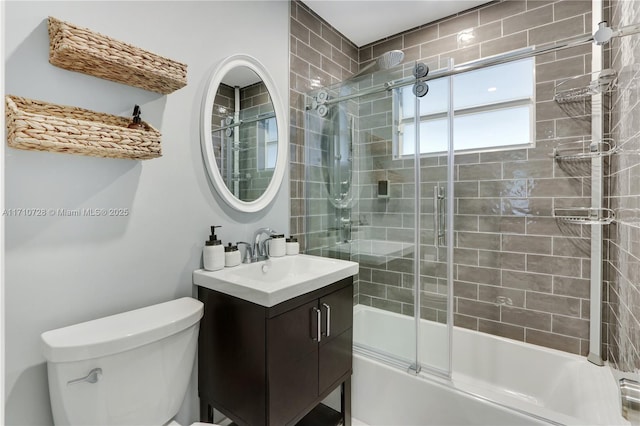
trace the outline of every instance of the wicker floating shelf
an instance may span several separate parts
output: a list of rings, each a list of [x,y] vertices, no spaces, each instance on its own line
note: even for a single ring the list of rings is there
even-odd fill
[[[187,65],[166,58],[89,30],[49,17],[48,26],[50,43],[49,60],[51,64],[68,70],[80,72],[101,78],[137,87],[163,94],[168,94],[187,85]]]
[[[15,96],[6,96],[6,117],[8,145],[15,148],[30,150],[58,152],[100,157],[132,159],[148,159],[161,157],[161,133],[148,124],[143,122],[145,129],[128,129],[131,119],[69,106],[63,106]]]

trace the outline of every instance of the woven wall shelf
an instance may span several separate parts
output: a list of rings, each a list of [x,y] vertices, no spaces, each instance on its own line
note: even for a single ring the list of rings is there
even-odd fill
[[[94,76],[164,94],[170,93],[185,86],[187,82],[187,65],[166,58],[86,29],[49,17],[48,26],[50,43],[49,60],[51,64],[69,70],[80,72]]]
[[[127,128],[132,119],[92,111],[70,106],[62,106],[15,96],[6,96],[6,117],[8,146],[21,149],[58,152],[101,157],[133,159],[148,159],[161,157],[161,133],[143,121],[146,130]]]

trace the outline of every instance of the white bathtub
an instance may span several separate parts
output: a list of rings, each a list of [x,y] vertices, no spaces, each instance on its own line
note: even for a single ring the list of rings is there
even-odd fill
[[[455,327],[453,333],[453,371],[451,380],[423,372],[418,377],[362,354],[358,347],[373,347],[396,353],[404,343],[406,357],[415,356],[412,318],[361,305],[354,308],[354,367],[352,400],[354,417],[370,425],[520,425],[543,424],[592,425],[630,425],[621,417],[617,385],[608,367],[598,367],[588,362],[584,357]],[[445,367],[448,356],[444,351],[428,354],[430,345],[447,343],[445,325],[422,320],[421,325],[421,354],[427,354],[429,364]]]

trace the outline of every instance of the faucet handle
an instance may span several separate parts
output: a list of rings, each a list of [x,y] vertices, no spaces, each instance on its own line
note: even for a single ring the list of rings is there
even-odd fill
[[[246,246],[244,254],[242,261],[242,263],[251,263],[253,256],[251,244],[246,242],[240,241],[235,243],[237,244],[235,245],[244,245]]]

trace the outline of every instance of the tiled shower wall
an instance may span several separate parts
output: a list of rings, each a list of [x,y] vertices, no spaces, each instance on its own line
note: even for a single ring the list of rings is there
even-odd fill
[[[456,192],[454,274],[454,320],[456,325],[571,352],[586,354],[588,345],[590,243],[588,226],[567,224],[553,217],[553,208],[590,205],[590,168],[588,162],[556,161],[548,156],[557,144],[590,136],[590,106],[583,101],[559,106],[553,99],[553,87],[563,78],[583,75],[590,71],[591,45],[536,57],[536,138],[534,148],[455,155]],[[408,58],[428,62],[449,57],[460,63],[590,32],[591,26],[590,1],[505,1],[478,8],[359,49],[362,63],[390,49],[403,49]],[[442,299],[445,265],[441,250],[434,253],[430,231],[431,191],[435,182],[445,185],[444,157],[423,159],[421,168],[423,221],[422,252],[436,260],[421,259],[422,317],[441,321],[445,319]],[[397,287],[411,287],[406,269],[396,268],[397,262],[388,262],[383,269],[361,267],[359,302],[401,312],[413,312],[408,292]],[[398,198],[373,211],[379,222],[384,221],[400,228],[386,235],[407,235],[404,230],[414,225],[401,221],[399,206],[411,200]],[[383,166],[393,185],[405,185],[412,182],[412,175],[404,170],[402,162],[377,161],[372,162]],[[472,28],[475,36],[470,42],[458,37],[458,32]],[[496,305],[499,296],[511,299],[511,305]]]
[[[552,217],[553,208],[588,205],[590,196],[589,167],[586,163],[556,161],[548,156],[559,142],[580,140],[590,134],[590,104],[581,102],[560,106],[553,99],[553,89],[558,80],[590,72],[590,45],[536,57],[536,147],[513,150],[456,155],[456,233],[454,303],[456,325],[585,355],[588,347],[589,227],[564,223]],[[505,1],[490,4],[357,49],[296,1],[291,3],[291,89],[292,233],[302,234],[304,227],[303,107],[301,94],[316,87],[311,82],[317,78],[322,86],[342,80],[358,67],[353,58],[358,57],[361,64],[390,49],[402,49],[406,55],[405,61],[418,60],[428,62],[449,57],[460,63],[591,31],[590,1]],[[413,312],[410,295],[413,281],[406,259],[399,258],[380,265],[361,264],[357,301],[398,312]],[[372,161],[374,175],[392,174],[392,198],[384,204],[373,202],[370,211],[361,211],[371,228],[367,234],[402,242],[411,236],[412,222],[401,217],[411,195],[402,189],[411,183],[411,174],[394,168],[394,163],[381,157]],[[423,302],[435,301],[422,312],[423,317],[444,321],[443,303],[436,297],[444,292],[442,258],[423,262],[421,274]],[[432,157],[421,162],[423,180],[443,174],[445,158]],[[390,140],[370,139],[369,154],[391,156]],[[471,41],[458,38],[459,31],[474,29],[475,37]],[[505,296],[512,300],[512,306],[496,306],[497,296]],[[423,190],[422,210],[428,213],[430,193]],[[422,240],[430,240],[427,229]],[[430,253],[426,243],[422,252]]]
[[[301,247],[305,247],[305,168],[304,164],[305,146],[304,113],[306,92],[343,81],[358,70],[358,50],[356,46],[299,1],[291,1],[290,6],[290,148],[290,182],[291,216],[290,233],[298,236]]]
[[[630,36],[612,41],[610,53],[610,64],[618,72],[618,84],[611,97],[610,136],[617,144],[621,152],[611,157],[608,185],[610,207],[617,212],[617,220],[608,226],[607,257],[605,264],[605,293],[608,297],[605,304],[605,319],[607,327],[608,359],[612,366],[623,372],[637,372],[640,368],[640,96],[640,36]],[[613,28],[640,22],[640,2],[612,0],[610,11],[610,21]]]

